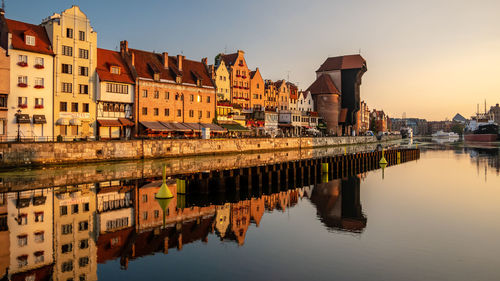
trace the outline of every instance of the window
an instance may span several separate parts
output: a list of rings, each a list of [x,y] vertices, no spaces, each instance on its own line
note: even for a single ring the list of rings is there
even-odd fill
[[[210,103],[211,101],[210,96],[207,96],[206,101],[207,99],[207,103]]]
[[[71,103],[71,112],[78,112],[78,103]],[[76,204],[72,205],[72,213],[78,213],[78,206],[79,205]]]
[[[170,95],[169,96],[169,92],[165,92],[165,99],[169,99]]]
[[[190,101],[193,102],[194,100],[194,95],[190,95]]]
[[[68,206],[61,206],[60,209],[60,215],[67,215],[68,212],[67,207]],[[61,102],[61,105],[64,104],[66,109],[66,102]],[[66,111],[66,110],[67,109],[63,110]],[[63,111],[62,109],[61,111]]]
[[[42,231],[38,231],[40,232],[35,232],[35,242],[40,243],[44,242],[44,232]]]
[[[62,54],[66,56],[73,56],[73,50],[72,52],[73,48],[72,47],[63,45],[62,48]]]
[[[79,87],[79,93],[82,94],[88,94],[88,89],[89,89],[88,85],[80,84]]]
[[[18,267],[21,268],[27,266],[27,264],[28,256],[26,255],[21,255],[23,256],[18,256],[17,259],[18,263]]]
[[[64,235],[73,233],[72,232],[72,224],[64,224],[66,225],[62,225],[62,234]]]
[[[0,108],[4,108],[7,107],[7,96],[0,96]]]
[[[62,92],[67,93],[72,93],[72,83],[68,83],[62,82]]]
[[[197,99],[198,102],[202,102],[202,97],[203,96],[199,95],[198,94]]]
[[[69,244],[63,244],[61,248],[61,253],[68,253],[72,251],[72,243],[67,243]]]
[[[177,117],[181,117],[182,115],[182,113],[180,109],[178,109],[177,112]]]
[[[44,65],[44,59],[40,57],[36,57],[35,60],[35,67],[38,67],[36,66],[41,67],[39,66],[43,67]]]
[[[126,85],[111,83],[107,83],[106,87],[106,91],[111,93],[115,93],[128,94],[128,86]]]
[[[28,84],[28,77],[26,76],[18,76],[18,83],[21,84]]]
[[[34,253],[35,259],[35,264],[41,263],[44,262],[44,252],[42,251],[38,251]]]
[[[211,118],[211,113],[212,112],[208,111],[207,110],[206,115],[207,118]]]
[[[86,280],[86,275],[85,274],[81,274],[79,277],[79,281],[86,281],[87,279]]]
[[[25,55],[19,55],[18,58],[18,63],[27,63],[27,56]]]
[[[79,40],[81,41],[85,41],[85,32],[83,31],[79,31]]]
[[[43,88],[44,86],[44,79],[42,78],[35,78],[35,87],[38,88]]]
[[[89,55],[89,51],[85,49],[79,49],[79,58],[86,59],[88,59]]]
[[[89,203],[87,202],[88,203],[84,203],[83,206],[83,210],[84,212],[88,212],[89,210]],[[86,105],[87,105],[88,108],[88,104],[83,104]]]
[[[143,212],[143,220],[147,220],[148,216],[148,212]]]
[[[65,102],[60,102],[60,111],[63,112],[67,112],[67,103]],[[61,213],[62,215],[66,215],[67,213],[67,206],[61,206]],[[64,214],[63,212],[64,210]]]
[[[80,66],[79,69],[79,75],[82,76],[88,76],[88,67],[86,67]]]
[[[200,109],[198,113],[198,118],[201,119],[202,117],[202,112]]]
[[[83,221],[79,222],[79,231],[83,231],[88,230],[88,221]]]
[[[82,106],[82,112],[87,113],[89,113],[89,104],[87,103],[83,103]],[[88,207],[88,203],[85,203],[84,206],[87,205],[87,209]],[[88,212],[88,209],[87,210]]]
[[[155,218],[159,218],[159,210],[154,210],[154,216]]]
[[[142,115],[147,115],[147,109],[148,108],[144,107],[142,109]]]
[[[88,248],[89,244],[88,243],[88,239],[82,239],[84,240],[80,240],[79,247],[80,249],[84,249]]]
[[[148,201],[148,197],[147,194],[143,194],[145,195],[142,195],[142,202],[145,203]]]
[[[67,28],[66,31],[66,37],[69,38],[73,38],[73,29],[69,28]]]
[[[28,242],[28,238],[27,235],[19,235],[18,237],[17,235],[18,241],[18,246],[21,247],[26,246]]]
[[[164,114],[165,116],[169,116],[169,109],[167,108],[165,109],[164,110]]]
[[[68,272],[73,270],[73,262],[72,260],[68,260],[70,261],[63,262],[61,266],[61,271],[64,272]]]
[[[62,64],[62,70],[61,68],[62,73],[68,74],[72,74],[72,65],[68,64]]]
[[[147,98],[148,96],[148,91],[147,90],[143,90],[142,92],[142,96],[143,98]]]
[[[159,114],[159,109],[158,108],[154,108],[154,116],[158,116]]]
[[[80,267],[84,267],[88,265],[89,261],[89,257],[81,257],[79,260],[79,265]]]
[[[111,73],[114,74],[120,74],[120,67],[114,66],[112,66],[111,69]]]
[[[44,220],[44,212],[35,212],[35,222],[43,222]]]
[[[189,117],[194,117],[194,110],[189,110]]]
[[[18,97],[18,104],[19,106],[23,105],[27,106],[27,97]]]
[[[154,91],[154,98],[157,99],[159,98],[159,91]]]
[[[26,45],[35,46],[35,37],[30,35],[26,35],[25,37],[25,41]]]

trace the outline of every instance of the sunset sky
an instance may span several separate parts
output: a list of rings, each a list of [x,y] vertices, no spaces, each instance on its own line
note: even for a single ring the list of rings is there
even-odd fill
[[[129,40],[129,47],[160,52],[165,51],[172,55],[182,52],[189,59],[208,57],[211,63],[216,54],[225,50],[229,53],[241,49],[245,51],[247,62],[251,68],[259,67],[264,78],[276,80],[288,77],[304,90],[315,80],[315,71],[328,56],[360,53],[367,61],[368,71],[363,78],[361,95],[371,108],[383,109],[392,117],[401,117],[404,111],[407,117],[418,117],[433,120],[451,119],[457,111],[466,117],[474,113],[478,102],[483,112],[485,99],[489,106],[500,102],[500,1],[425,0],[417,1],[325,1],[269,0],[237,1],[231,0],[193,1],[189,0],[153,1],[112,0],[100,1],[72,1],[54,0],[46,1],[6,0],[6,17],[35,24],[55,12],[60,12],[74,4],[79,5],[91,20],[91,24],[98,33],[98,43],[100,48],[117,49],[120,40]]]

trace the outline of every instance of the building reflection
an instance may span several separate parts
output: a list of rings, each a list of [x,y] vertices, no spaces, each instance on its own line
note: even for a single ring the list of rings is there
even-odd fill
[[[463,149],[471,156],[471,161],[475,163],[477,168],[478,172],[482,172],[483,165],[484,167],[484,175],[486,180],[487,174],[487,168],[493,169],[497,176],[500,174],[500,149],[497,147],[488,147],[467,147]]]
[[[139,258],[157,253],[167,254],[173,250],[181,251],[185,246],[195,242],[208,243],[208,236],[216,236],[222,242],[243,246],[247,237],[248,228],[259,227],[265,215],[274,212],[284,212],[298,204],[299,200],[310,200],[317,209],[320,219],[327,227],[339,230],[361,232],[366,226],[366,219],[362,213],[360,201],[360,177],[333,180],[323,183],[285,190],[266,195],[253,196],[232,202],[213,203],[205,202],[187,206],[186,196],[177,193],[178,181],[169,179],[166,184],[174,196],[163,211],[155,196],[163,182],[153,179],[119,180],[0,194],[0,276],[0,280],[98,280],[97,266],[112,260],[119,260],[122,269],[127,269],[130,263]]]

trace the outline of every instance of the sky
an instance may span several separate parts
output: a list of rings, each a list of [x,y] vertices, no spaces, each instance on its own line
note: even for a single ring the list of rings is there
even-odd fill
[[[190,59],[209,58],[209,64],[219,52],[232,53],[239,49],[244,50],[247,63],[251,69],[259,67],[264,79],[288,79],[304,90],[315,80],[315,72],[327,57],[360,53],[367,61],[368,70],[363,77],[360,97],[367,102],[370,108],[382,109],[392,117],[416,117],[431,120],[451,119],[457,112],[467,117],[475,113],[478,103],[482,113],[486,100],[488,107],[500,102],[500,0],[423,0],[417,1],[395,0],[330,0],[326,1],[312,0],[254,0],[250,1],[228,0],[145,0],[141,1],[125,0],[86,1],[53,0],[5,0],[7,18],[38,24],[46,17],[75,5],[80,6],[90,19],[92,27],[98,34],[98,47],[117,50],[121,40],[128,40],[130,48],[160,52],[167,51],[170,55],[183,54]]]

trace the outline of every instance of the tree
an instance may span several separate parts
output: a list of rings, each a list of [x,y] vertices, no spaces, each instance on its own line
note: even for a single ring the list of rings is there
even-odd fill
[[[457,122],[453,122],[453,123],[450,129],[451,131],[460,135],[462,135],[464,130],[464,124],[459,123]]]

